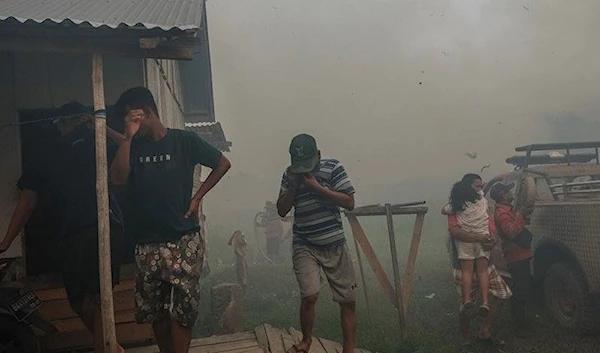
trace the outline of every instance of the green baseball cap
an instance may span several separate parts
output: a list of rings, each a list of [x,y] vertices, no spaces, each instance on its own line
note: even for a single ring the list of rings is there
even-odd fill
[[[308,173],[313,171],[319,163],[319,155],[315,139],[311,136],[307,134],[301,134],[294,137],[291,142],[289,149],[289,152],[291,156],[291,171],[294,173]]]

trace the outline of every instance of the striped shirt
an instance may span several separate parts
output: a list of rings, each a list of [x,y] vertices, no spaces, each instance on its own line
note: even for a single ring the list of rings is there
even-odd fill
[[[345,244],[345,239],[339,207],[331,201],[301,185],[297,190],[294,202],[294,212],[293,243],[325,248]],[[339,161],[331,159],[322,159],[317,171],[314,175],[321,185],[335,191],[350,195],[356,192],[343,166]],[[287,190],[289,181],[285,172],[282,179],[280,195],[284,194]]]

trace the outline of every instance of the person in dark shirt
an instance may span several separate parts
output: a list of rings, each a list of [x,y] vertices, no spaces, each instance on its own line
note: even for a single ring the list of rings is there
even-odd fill
[[[124,92],[115,105],[116,115],[125,119],[125,135],[110,170],[110,177],[114,184],[127,186],[128,207],[126,232],[131,232],[135,243],[135,257],[137,268],[135,289],[136,307],[136,322],[141,323],[151,323],[160,351],[164,353],[181,353],[188,352],[193,327],[198,316],[200,296],[200,281],[205,248],[205,242],[199,226],[198,211],[201,200],[218,182],[230,168],[230,162],[221,152],[204,141],[195,133],[167,128],[161,123],[154,98],[147,88],[137,87]],[[196,194],[192,196],[194,168],[200,164],[213,170],[202,184]]]
[[[87,328],[93,333],[95,352],[103,352],[102,331],[99,296],[98,220],[97,213],[96,180],[95,136],[91,127],[80,118],[58,120],[57,126],[61,136],[56,145],[47,147],[48,151],[24,171],[17,185],[22,191],[5,237],[0,244],[0,253],[6,251],[14,240],[21,232],[36,208],[40,199],[51,206],[60,226],[64,258],[62,273],[64,284],[71,307],[80,317]],[[119,273],[122,245],[122,228],[123,222],[120,209],[113,196],[109,198],[109,210],[110,214],[112,271],[113,285],[119,283]],[[89,113],[84,106],[77,102],[71,102],[61,107],[61,114],[65,116]],[[107,147],[109,161],[116,151],[116,145],[122,141],[122,136],[107,127],[107,134],[111,140]]]

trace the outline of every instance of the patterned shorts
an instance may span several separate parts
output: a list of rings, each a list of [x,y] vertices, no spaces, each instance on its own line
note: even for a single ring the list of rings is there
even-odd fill
[[[488,274],[490,286],[489,287],[489,294],[499,299],[505,300],[512,296],[512,292],[510,288],[503,279],[499,272],[496,270],[495,266],[492,265],[488,267]],[[458,294],[461,295],[462,291],[462,270],[454,268],[453,270],[453,274]],[[471,291],[472,298],[476,300],[480,297],[479,282],[476,273],[473,273],[473,277]]]
[[[200,279],[205,251],[205,242],[200,233],[196,232],[182,237],[179,241],[160,243],[138,244],[135,248],[135,258],[137,269],[135,284],[136,318],[137,323],[150,323],[166,317],[170,317],[178,321],[184,327],[193,327],[198,317],[201,290]]]

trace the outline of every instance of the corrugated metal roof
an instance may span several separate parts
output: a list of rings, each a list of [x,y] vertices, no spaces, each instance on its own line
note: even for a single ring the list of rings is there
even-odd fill
[[[203,139],[218,149],[224,152],[230,152],[231,142],[226,139],[222,126],[219,122],[195,122],[193,123],[185,123],[186,130],[194,132],[200,136]]]
[[[185,126],[188,127],[201,127],[212,126],[217,124],[217,122],[196,122],[192,123],[185,123]]]
[[[112,28],[127,27],[143,27],[149,29],[161,29],[167,32],[174,29],[185,30],[198,30],[202,21],[203,4],[205,0],[0,0],[0,21],[6,21],[15,20],[22,23],[30,21],[38,23],[52,22],[57,24],[72,23],[79,25],[87,25],[98,28],[105,26]]]

